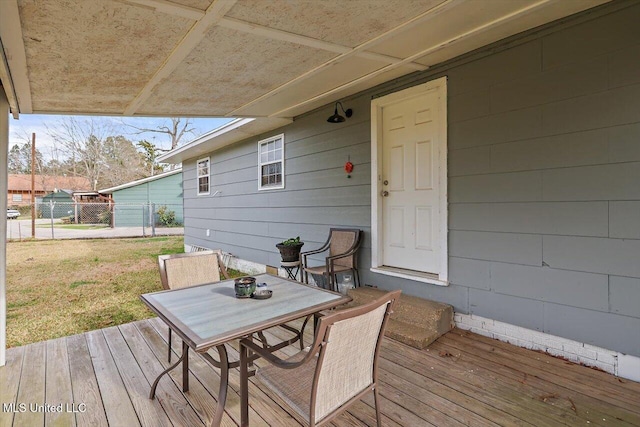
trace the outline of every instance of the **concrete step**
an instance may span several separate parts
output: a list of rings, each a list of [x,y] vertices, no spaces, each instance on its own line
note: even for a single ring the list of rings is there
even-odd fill
[[[408,295],[402,294],[397,302],[386,329],[385,335],[391,338],[416,348],[422,349],[453,328],[454,324],[452,306]],[[386,291],[371,287],[366,286],[349,290],[349,295],[354,299],[345,308],[364,304],[384,295]]]

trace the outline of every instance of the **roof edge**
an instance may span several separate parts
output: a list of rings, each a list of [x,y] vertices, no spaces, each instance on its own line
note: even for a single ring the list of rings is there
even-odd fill
[[[168,152],[157,157],[156,161],[161,162],[172,163],[174,158],[186,152],[205,141],[210,140],[230,132],[256,119],[252,118],[237,118],[221,126],[206,133],[182,146]]]
[[[201,136],[185,145],[160,156],[156,159],[160,162],[177,164],[187,160],[206,156],[210,153],[221,149],[228,146],[282,127],[293,122],[293,118],[271,117],[259,117],[257,118],[238,118]]]
[[[123,189],[128,188],[141,184],[152,181],[169,176],[182,172],[182,168],[179,168],[174,170],[162,173],[163,174],[156,175],[127,183],[117,186],[101,190],[98,190],[98,193],[105,194],[109,194],[115,191]]]

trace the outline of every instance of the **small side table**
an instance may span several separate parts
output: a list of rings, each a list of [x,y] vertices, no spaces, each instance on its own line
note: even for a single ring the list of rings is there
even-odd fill
[[[298,281],[297,280],[297,276],[300,269],[300,265],[301,265],[300,261],[294,261],[292,262],[281,262],[281,266],[287,273],[289,279]]]

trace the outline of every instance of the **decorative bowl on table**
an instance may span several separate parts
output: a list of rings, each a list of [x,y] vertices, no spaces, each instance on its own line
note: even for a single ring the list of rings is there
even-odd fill
[[[234,281],[235,296],[238,298],[249,298],[255,292],[256,286],[256,281],[255,277],[246,276],[244,277],[236,278]]]
[[[271,298],[273,292],[270,290],[258,290],[251,295],[251,298],[258,299],[266,299]]]

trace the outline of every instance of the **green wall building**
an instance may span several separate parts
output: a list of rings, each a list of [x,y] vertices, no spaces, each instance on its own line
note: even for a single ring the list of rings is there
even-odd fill
[[[153,220],[157,226],[164,226],[159,214],[163,212],[173,215],[173,225],[183,224],[183,202],[182,169],[178,169],[100,191],[100,194],[111,196],[115,204],[114,209],[114,227],[151,226]]]

